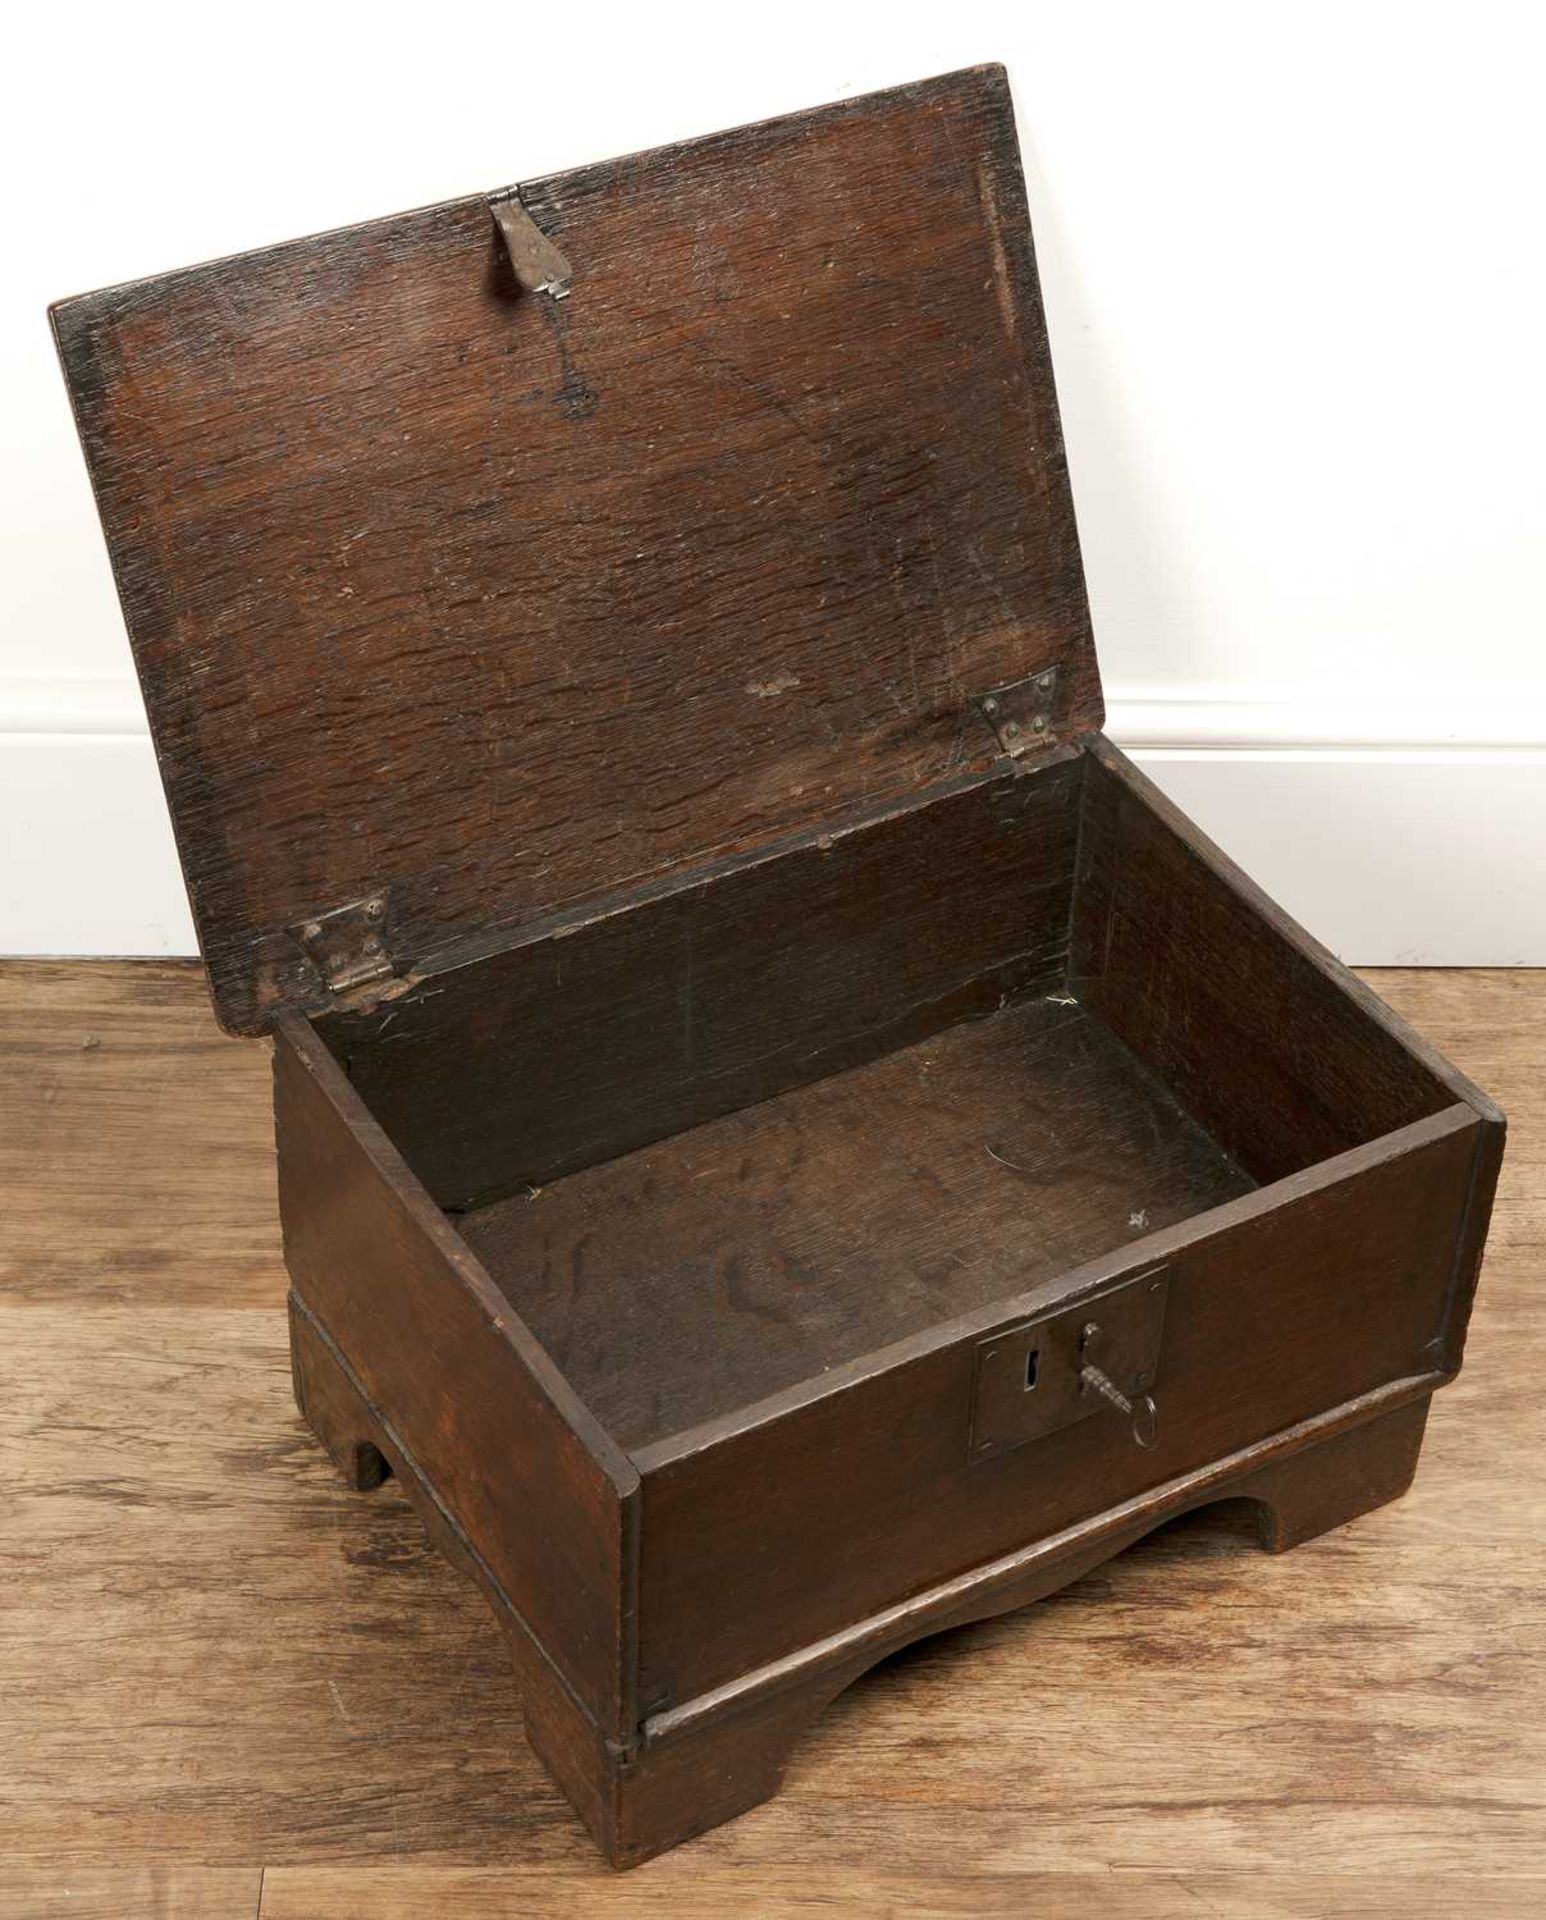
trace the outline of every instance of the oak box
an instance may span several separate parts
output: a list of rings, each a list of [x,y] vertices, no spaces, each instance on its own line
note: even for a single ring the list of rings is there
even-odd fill
[[[1101,736],[1101,699],[1007,85],[990,67],[62,302],[53,317],[128,621],[217,1010],[233,1034],[270,1033],[297,1394],[320,1438],[358,1486],[395,1472],[439,1543],[481,1583],[510,1639],[532,1741],[613,1861],[636,1861],[767,1797],[795,1735],[857,1673],[908,1639],[1045,1594],[1181,1510],[1243,1495],[1282,1548],[1396,1495],[1412,1476],[1430,1394],[1457,1370],[1502,1144],[1498,1111],[1268,901]]]

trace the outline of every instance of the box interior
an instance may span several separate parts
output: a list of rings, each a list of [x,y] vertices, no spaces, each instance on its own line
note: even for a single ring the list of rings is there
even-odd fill
[[[1100,1021],[1057,991],[1015,998],[999,1011],[569,1176],[540,1191],[499,1200],[462,1220],[464,1235],[596,1413],[623,1446],[642,1447],[966,1311],[1021,1292],[1112,1248],[1248,1190],[1254,1183]]]
[[[374,1114],[581,1396],[622,1446],[638,1451],[1068,1270],[1449,1105],[1449,1091],[1117,764],[1074,748],[816,838],[719,865],[645,899],[602,904],[461,966],[374,1012],[332,1012],[315,1023]]]

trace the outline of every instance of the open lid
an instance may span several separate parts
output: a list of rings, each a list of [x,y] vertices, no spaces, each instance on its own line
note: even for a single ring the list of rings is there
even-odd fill
[[[52,313],[129,629],[217,1011],[228,1030],[258,1032],[282,1005],[317,1007],[373,978],[434,968],[466,945],[600,896],[1098,728],[1100,696],[1006,77],[990,66],[69,300]]]

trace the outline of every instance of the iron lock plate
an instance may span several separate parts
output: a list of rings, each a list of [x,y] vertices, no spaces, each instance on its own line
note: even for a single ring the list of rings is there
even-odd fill
[[[988,1337],[977,1347],[968,1457],[973,1461],[1001,1455],[1099,1412],[1110,1412],[1107,1401],[1090,1386],[1087,1375],[1092,1362],[1127,1396],[1136,1401],[1150,1394],[1157,1380],[1169,1279],[1168,1268],[1158,1267]]]

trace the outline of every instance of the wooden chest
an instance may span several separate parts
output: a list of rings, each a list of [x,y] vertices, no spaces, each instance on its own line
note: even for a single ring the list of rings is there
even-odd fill
[[[273,1035],[277,1140],[299,1403],[356,1486],[397,1474],[438,1542],[482,1585],[509,1637],[532,1741],[614,1862],[640,1860],[767,1797],[796,1734],[856,1674],[909,1639],[1044,1595],[1176,1513],[1228,1496],[1256,1502],[1268,1545],[1285,1547],[1399,1494],[1413,1474],[1430,1394],[1457,1370],[1502,1145],[1502,1116],[1259,892],[1108,744],[1007,88],[990,67],[64,302],[53,317],[120,587],[217,1009],[230,1032]]]

